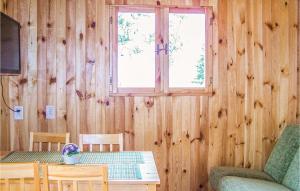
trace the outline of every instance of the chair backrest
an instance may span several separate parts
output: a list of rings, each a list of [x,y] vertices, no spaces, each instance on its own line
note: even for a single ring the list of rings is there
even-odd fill
[[[275,182],[282,183],[283,180],[286,174],[291,163],[295,156],[300,145],[300,125],[291,125],[287,127],[286,127],[275,145],[267,162],[265,166],[264,171],[277,181]]]
[[[81,152],[83,149],[83,145],[89,145],[89,151],[92,152],[93,150],[93,145],[100,145],[100,151],[103,151],[103,145],[110,145],[110,150],[112,153],[113,149],[113,145],[115,144],[119,145],[119,151],[123,151],[123,134],[80,134],[79,137],[79,145]]]
[[[3,180],[5,185],[3,191],[9,191],[10,189],[10,180],[14,179],[14,185],[18,179],[19,183],[20,189],[17,189],[23,191],[25,190],[25,179],[33,179],[34,181],[34,191],[40,191],[40,187],[39,168],[39,164],[37,163],[0,163],[0,177],[1,183]]]
[[[89,189],[87,189],[91,191],[94,190],[92,184],[94,182],[101,182],[102,187],[101,191],[108,191],[108,170],[107,166],[101,165],[93,165],[89,166],[83,165],[53,165],[43,164],[42,168],[43,170],[43,185],[44,191],[49,191],[49,181],[57,181],[58,187],[58,191],[62,191],[62,187],[63,181],[72,181],[73,189],[73,191],[77,191],[78,189],[78,182],[82,181],[87,182],[88,182]]]
[[[42,151],[42,143],[47,143],[48,145],[48,151],[51,151],[52,145],[53,144],[57,144],[57,151],[60,151],[61,149],[61,144],[68,144],[70,140],[70,134],[68,133],[53,133],[35,132],[30,132],[30,142],[29,151],[33,151],[34,145],[34,143],[38,143],[39,144],[38,151]]]

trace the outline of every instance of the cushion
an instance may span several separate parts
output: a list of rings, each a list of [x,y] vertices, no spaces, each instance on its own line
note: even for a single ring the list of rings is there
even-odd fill
[[[213,189],[216,190],[221,179],[222,178],[226,176],[236,176],[248,178],[252,178],[265,180],[274,181],[269,175],[261,171],[250,169],[243,168],[225,167],[216,167],[211,170],[210,176],[209,181],[210,179],[210,183]]]
[[[300,191],[300,147],[299,147],[297,152],[292,162],[291,163],[285,176],[282,183],[287,187],[294,191]]]
[[[227,176],[222,178],[219,185],[217,190],[220,191],[289,191],[291,190],[275,182],[272,182],[263,180],[247,178],[235,177],[231,176]]]
[[[300,125],[293,125],[295,126],[290,126],[286,127],[281,136],[275,145],[274,149],[273,149],[264,169],[264,171],[274,178],[278,183],[282,183],[284,177],[287,172],[290,165],[299,147],[300,143]]]

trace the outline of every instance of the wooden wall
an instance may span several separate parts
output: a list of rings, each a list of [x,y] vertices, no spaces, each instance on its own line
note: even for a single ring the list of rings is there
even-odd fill
[[[0,101],[1,149],[27,150],[29,131],[70,132],[72,141],[77,142],[78,133],[106,133],[123,132],[125,136],[125,150],[150,150],[154,152],[159,170],[161,180],[160,191],[191,190],[207,190],[208,170],[217,165],[232,165],[261,169],[268,157],[274,143],[286,125],[292,123],[300,123],[300,86],[299,61],[297,55],[298,40],[296,31],[299,27],[298,16],[298,0],[208,0],[163,0],[159,1],[149,0],[106,0],[107,4],[174,5],[181,6],[212,6],[214,11],[213,18],[214,37],[213,50],[213,96],[141,97],[108,97],[108,68],[109,64],[108,35],[108,7],[103,0],[0,0],[0,10],[17,19],[21,24],[21,41],[22,75],[15,77],[4,77],[4,94],[10,105],[24,105],[24,121],[14,121],[12,113]],[[45,105],[54,105],[57,109],[57,120],[45,120]]]

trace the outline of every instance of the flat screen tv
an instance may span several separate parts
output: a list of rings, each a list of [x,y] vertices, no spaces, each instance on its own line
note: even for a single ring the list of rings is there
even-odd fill
[[[16,21],[3,13],[1,13],[0,21],[1,25],[0,35],[1,37],[0,48],[1,52],[0,57],[1,57],[0,61],[0,75],[16,75],[21,73],[20,52],[20,24]]]

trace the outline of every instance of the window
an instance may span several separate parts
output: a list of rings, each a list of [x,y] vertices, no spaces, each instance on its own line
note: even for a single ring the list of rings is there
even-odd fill
[[[211,16],[208,8],[187,9],[171,8],[152,8],[130,7],[112,7],[110,20],[111,22],[110,32],[111,48],[111,54],[110,75],[111,79],[110,90],[112,94],[182,94],[197,94],[208,93],[212,90],[211,75],[211,67],[212,57],[211,48],[212,27],[209,21]]]
[[[155,86],[155,42],[154,40],[155,36],[155,13],[150,13],[138,12],[140,13],[119,12],[118,15],[118,87],[124,88],[129,87],[137,88],[140,87],[154,88]]]

